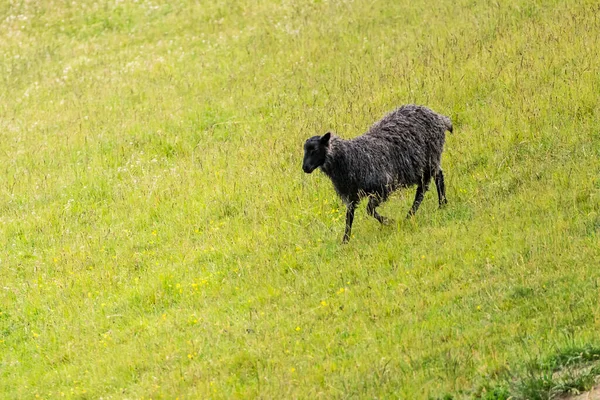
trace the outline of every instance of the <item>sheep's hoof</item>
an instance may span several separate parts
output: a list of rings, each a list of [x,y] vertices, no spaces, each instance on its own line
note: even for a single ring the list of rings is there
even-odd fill
[[[448,200],[444,198],[440,203],[439,201],[439,207],[440,209],[445,207],[448,203]]]

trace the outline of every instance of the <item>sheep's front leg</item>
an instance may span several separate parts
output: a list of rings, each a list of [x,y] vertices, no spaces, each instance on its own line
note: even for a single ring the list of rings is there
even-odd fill
[[[343,243],[348,243],[349,239],[350,239],[351,231],[352,226],[354,217],[354,213],[357,203],[358,202],[351,202],[347,204],[346,221],[345,231],[343,239]]]

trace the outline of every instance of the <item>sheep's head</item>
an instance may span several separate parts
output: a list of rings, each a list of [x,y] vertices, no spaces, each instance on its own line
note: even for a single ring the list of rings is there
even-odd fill
[[[305,173],[310,173],[325,163],[331,133],[327,132],[325,135],[312,137],[307,140],[304,145],[304,150],[303,169]]]

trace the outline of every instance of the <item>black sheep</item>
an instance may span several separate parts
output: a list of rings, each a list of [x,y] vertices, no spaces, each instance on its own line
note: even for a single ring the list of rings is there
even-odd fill
[[[346,225],[343,243],[349,240],[356,206],[362,198],[368,197],[367,213],[383,224],[387,222],[386,218],[377,213],[376,207],[398,188],[417,185],[415,200],[407,216],[414,215],[423,199],[425,193],[428,189],[431,178],[435,179],[440,207],[447,202],[445,194],[444,178],[440,163],[445,139],[445,130],[452,132],[452,124],[449,118],[422,106],[412,105],[405,105],[388,114],[370,128],[368,132],[358,137],[347,140],[334,136],[329,132],[322,136],[315,136],[308,139],[304,146],[303,171],[309,174],[319,167],[332,181],[337,193],[347,206]]]

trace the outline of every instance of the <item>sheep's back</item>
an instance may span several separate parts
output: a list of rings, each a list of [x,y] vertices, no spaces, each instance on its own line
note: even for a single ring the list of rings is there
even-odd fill
[[[414,105],[405,105],[389,113],[373,125],[365,135],[376,137],[396,143],[404,142],[409,144],[412,148],[427,147],[441,154],[445,140],[445,135],[446,127],[441,115],[438,114],[426,107]]]
[[[380,142],[386,144],[391,152],[400,160],[402,168],[412,168],[417,170],[419,177],[424,168],[438,169],[445,140],[445,133],[446,127],[440,115],[425,107],[412,105],[407,105],[394,110],[372,126],[367,133],[355,139],[367,141],[373,143]]]

